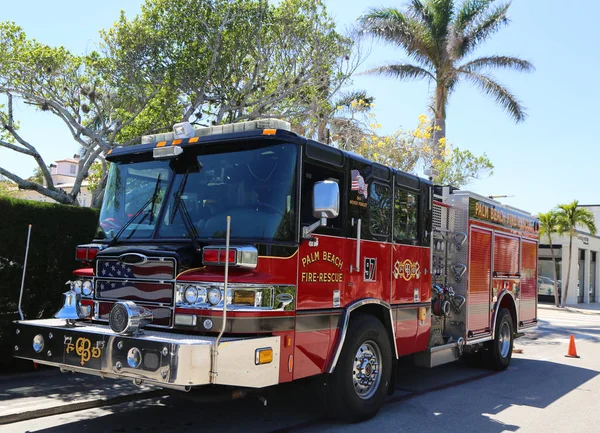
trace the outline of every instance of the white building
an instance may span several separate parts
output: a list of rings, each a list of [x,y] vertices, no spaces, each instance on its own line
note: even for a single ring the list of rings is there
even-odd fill
[[[58,189],[62,189],[68,193],[72,191],[79,167],[79,155],[74,155],[74,157],[55,161],[53,164],[50,164],[50,171],[54,186]],[[22,199],[46,202],[55,202],[54,200],[33,190],[17,190],[11,196]],[[92,203],[92,195],[88,188],[88,182],[83,180],[77,200],[81,206],[90,207]],[[46,186],[45,180],[43,185]]]
[[[576,237],[573,238],[572,251],[569,258],[569,235],[552,235],[552,247],[557,260],[559,287],[563,290],[566,284],[569,265],[571,269],[566,305],[574,305],[580,303],[600,302],[600,293],[598,286],[600,279],[600,266],[596,265],[600,258],[600,238],[598,234],[593,236],[581,227]],[[538,295],[550,294],[549,290],[553,283],[553,277],[551,253],[547,237],[540,239],[539,258]],[[597,227],[600,228],[600,205],[580,205],[590,210],[594,215]]]

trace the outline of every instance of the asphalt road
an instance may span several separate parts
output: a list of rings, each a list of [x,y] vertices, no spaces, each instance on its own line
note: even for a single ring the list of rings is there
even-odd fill
[[[219,403],[185,399],[175,393],[122,404],[35,419],[1,426],[2,433],[25,432],[67,433],[108,432],[315,432],[461,432],[600,432],[600,360],[600,316],[561,311],[539,309],[540,326],[516,341],[515,347],[522,349],[524,353],[514,353],[511,368],[499,374],[456,363],[428,370],[402,366],[396,391],[376,418],[360,424],[348,425],[323,419],[309,383],[294,383],[268,390],[262,394],[263,399],[254,396],[239,400]],[[570,333],[575,335],[579,359],[566,358]]]

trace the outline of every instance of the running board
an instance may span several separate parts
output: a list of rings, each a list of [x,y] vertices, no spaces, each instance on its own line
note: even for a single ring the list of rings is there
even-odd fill
[[[432,368],[441,365],[456,361],[460,358],[462,351],[462,340],[460,344],[456,342],[429,348],[424,351],[416,353],[414,356],[414,364],[419,367],[426,368]]]

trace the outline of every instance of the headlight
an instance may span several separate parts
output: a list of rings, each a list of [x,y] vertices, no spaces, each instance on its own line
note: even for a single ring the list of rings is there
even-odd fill
[[[184,298],[187,304],[195,304],[198,300],[198,290],[193,286],[188,286],[185,290],[184,294]]]
[[[208,290],[207,296],[208,300],[209,303],[214,306],[219,304],[221,302],[222,296],[221,290],[217,288],[210,288],[212,289]]]
[[[80,294],[82,293],[82,280],[77,280],[73,282],[73,287],[72,287],[75,292],[75,293]]]
[[[91,281],[87,280],[84,280],[82,284],[81,293],[85,296],[91,296],[91,295],[93,291],[93,286]]]

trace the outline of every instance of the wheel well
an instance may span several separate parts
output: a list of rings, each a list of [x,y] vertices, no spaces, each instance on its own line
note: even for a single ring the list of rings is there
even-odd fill
[[[358,315],[370,315],[376,317],[384,326],[387,332],[388,339],[389,339],[392,350],[394,357],[396,357],[395,342],[395,333],[393,329],[393,324],[391,321],[390,313],[388,309],[382,305],[376,304],[368,304],[358,308],[354,310],[350,313],[350,322]]]
[[[497,315],[504,308],[508,309],[511,315],[513,327],[513,332],[517,333],[517,320],[516,307],[512,296],[507,295],[503,296],[497,309]]]

